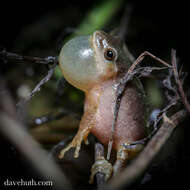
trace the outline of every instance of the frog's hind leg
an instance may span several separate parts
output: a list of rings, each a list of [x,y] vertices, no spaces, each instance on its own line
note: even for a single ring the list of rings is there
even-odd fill
[[[117,158],[113,167],[113,176],[115,176],[119,173],[125,168],[128,161],[128,160],[132,158],[143,149],[143,145],[141,144],[129,145],[131,144],[125,143],[123,144],[121,144],[117,152]]]

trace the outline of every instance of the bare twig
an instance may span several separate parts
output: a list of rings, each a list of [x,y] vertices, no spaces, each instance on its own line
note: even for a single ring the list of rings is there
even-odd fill
[[[182,86],[182,82],[180,81],[179,74],[177,68],[176,52],[173,48],[171,52],[172,63],[174,75],[175,80],[177,85],[178,85],[178,89],[181,97],[181,99],[184,105],[187,110],[189,115],[190,115],[190,106],[188,102],[187,98],[185,94]]]
[[[5,50],[0,51],[0,58],[6,61],[7,60],[17,61],[28,62],[38,64],[52,65],[56,63],[56,64],[58,63],[57,58],[57,57],[50,56],[43,58],[36,57],[26,56],[15,54],[17,53],[8,52],[4,49]]]
[[[117,120],[119,110],[122,97],[123,94],[126,86],[129,81],[133,79],[135,75],[145,73],[145,75],[151,74],[150,73],[154,70],[158,70],[158,68],[156,67],[144,67],[144,72],[143,69],[136,69],[135,71],[136,66],[146,57],[144,56],[149,56],[162,64],[167,68],[171,68],[171,65],[159,58],[149,52],[146,51],[142,53],[131,66],[128,70],[124,77],[122,78],[117,87],[116,94],[116,98],[114,110],[114,119],[112,125],[111,134],[108,145],[107,158],[108,161],[110,158],[111,151],[113,142],[113,138],[115,130],[115,127]],[[143,76],[142,74],[141,76]]]
[[[53,74],[55,66],[58,64],[58,60],[57,57],[50,56],[43,58],[27,56],[25,56],[10,52],[7,52],[4,48],[1,52],[0,50],[0,59],[4,60],[6,62],[8,60],[17,61],[28,62],[38,64],[42,64],[47,65],[49,66],[49,70],[47,75],[40,81],[32,91],[29,96],[25,98],[18,102],[17,106],[20,107],[21,107],[34,96],[36,92],[40,91],[41,86],[48,81],[49,81]]]
[[[117,97],[116,95],[116,100],[114,112],[114,120],[112,124],[111,132],[111,136],[109,140],[108,146],[107,155],[106,159],[109,160],[110,158],[112,148],[113,142],[113,138],[115,130],[115,126],[117,121],[117,118],[118,114],[121,101],[121,97],[118,95]]]
[[[144,145],[155,135],[159,128],[158,126],[161,121],[163,118],[168,112],[172,107],[176,105],[179,99],[179,97],[175,97],[177,98],[173,98],[169,104],[162,110],[160,112],[154,122],[154,128],[147,137],[144,138],[140,140],[136,141],[133,142],[128,145],[124,145],[125,147],[128,146],[127,148],[129,148],[131,146],[138,144],[142,144]]]
[[[48,74],[37,84],[28,97],[25,98],[19,102],[18,102],[17,106],[20,107],[30,100],[35,94],[36,92],[40,91],[41,86],[45,83],[49,81],[53,74],[55,68],[55,64],[54,66],[52,66],[48,72]]]
[[[148,55],[160,62],[164,65],[168,67],[169,71],[173,70],[173,74],[171,72],[169,78],[164,81],[168,84],[163,83],[166,88],[174,93],[174,96],[169,98],[170,103],[162,111],[154,124],[156,127],[163,117],[164,118],[164,122],[160,128],[155,127],[155,129],[149,136],[142,140],[133,143],[140,143],[140,142],[144,143],[149,141],[148,145],[146,146],[144,150],[133,163],[132,165],[128,166],[119,178],[113,180],[108,188],[109,189],[120,189],[125,186],[125,188],[134,182],[139,176],[143,174],[157,154],[166,141],[170,136],[173,130],[178,124],[180,122],[186,117],[187,113],[185,110],[180,111],[175,114],[169,120],[166,116],[167,111],[173,106],[175,105],[180,98],[177,92],[176,87],[171,85],[171,77],[174,75],[177,84],[179,89],[178,89],[182,98],[183,102],[186,107],[189,107],[189,103],[188,102],[185,94],[183,90],[181,81],[180,81],[178,72],[177,70],[175,53],[176,52],[172,51],[172,67],[163,61],[149,53],[146,52],[140,55],[137,59],[129,69],[127,73],[121,81],[119,85],[118,85],[116,102],[115,109],[119,109],[118,103],[120,104],[123,92],[128,81],[132,80],[134,76],[139,76],[137,75],[143,76],[144,71],[141,67],[137,69],[134,68],[144,59],[144,55]],[[114,113],[115,120],[114,118],[114,123],[112,127],[116,124],[118,112],[118,110]],[[147,73],[148,74],[153,71],[149,70],[151,71]],[[112,130],[114,133],[114,128]],[[139,74],[138,69],[140,72]]]
[[[129,187],[132,183],[134,183],[137,178],[143,175],[146,170],[150,165],[153,160],[156,156],[167,140],[171,135],[173,131],[178,125],[178,124],[184,120],[187,115],[187,113],[185,110],[181,110],[173,115],[170,119],[165,119],[162,125],[158,131],[149,142],[144,149],[132,163],[121,173],[119,177],[115,177],[105,188],[107,190],[112,190],[117,189],[117,190]]]
[[[104,149],[103,145],[99,143],[95,143],[95,161],[99,160],[100,157],[104,157]],[[99,171],[96,175],[97,187],[98,190],[101,189],[102,185],[106,183],[105,176],[106,175],[100,172]]]
[[[91,175],[89,181],[89,182],[91,185],[94,181],[94,176],[96,176],[98,189],[102,189],[102,185],[109,179],[112,173],[112,167],[111,163],[110,163],[106,160],[105,159],[104,154],[104,150],[103,146],[99,143],[96,143],[95,146],[95,162],[92,166],[91,171]]]
[[[176,85],[174,85],[172,84],[172,80],[174,73],[173,74],[173,69],[168,69],[168,74],[167,74],[165,79],[161,81],[163,82],[162,83],[163,87],[167,90],[164,91],[164,93],[166,97],[169,102],[173,100],[175,95],[179,100],[180,97],[177,90]],[[171,93],[172,91],[172,95]]]
[[[153,59],[154,59],[159,62],[165,66],[169,68],[173,67],[172,66],[168,64],[168,63],[163,60],[159,58],[147,51],[146,51],[142,53],[136,60],[129,69],[127,73],[129,74],[127,74],[128,76],[131,72],[132,74],[132,72],[135,68],[145,57],[146,56],[148,56],[152,58]]]

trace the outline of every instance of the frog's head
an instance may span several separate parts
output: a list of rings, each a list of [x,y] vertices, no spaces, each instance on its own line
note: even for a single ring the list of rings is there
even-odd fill
[[[63,74],[66,80],[76,87],[86,92],[95,85],[111,78],[113,78],[118,74],[119,67],[117,63],[119,59],[120,55],[122,51],[121,44],[119,39],[108,34],[102,31],[95,31],[92,35],[75,37],[69,41],[63,46],[59,56],[59,64]]]

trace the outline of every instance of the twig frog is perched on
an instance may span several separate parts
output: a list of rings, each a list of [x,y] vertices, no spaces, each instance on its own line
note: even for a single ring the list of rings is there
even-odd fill
[[[111,134],[111,130],[114,117],[114,109],[116,98],[116,87],[120,79],[127,71],[131,64],[131,62],[125,52],[125,47],[119,38],[110,35],[102,31],[95,31],[92,35],[86,36],[80,36],[70,40],[63,47],[59,56],[59,65],[66,80],[77,88],[85,92],[85,101],[84,114],[81,120],[79,129],[76,135],[68,146],[60,152],[60,158],[63,158],[64,154],[71,148],[76,147],[74,157],[78,157],[82,141],[87,142],[87,138],[90,132],[95,135],[100,142],[105,145],[108,145]],[[113,140],[113,144],[112,148],[118,152],[115,167],[117,170],[117,162],[122,159],[125,160],[129,158],[131,154],[139,151],[139,146],[129,150],[122,145],[124,145],[143,138],[146,134],[144,102],[142,93],[140,91],[137,79],[128,84],[122,98],[114,133]]]

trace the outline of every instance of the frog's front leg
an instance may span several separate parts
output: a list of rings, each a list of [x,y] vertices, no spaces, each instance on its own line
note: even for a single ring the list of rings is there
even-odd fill
[[[84,139],[85,141],[90,131],[88,128],[86,128],[82,130],[79,129],[79,130],[75,136],[70,144],[60,152],[59,157],[61,159],[63,158],[65,153],[69,150],[74,147],[76,148],[75,151],[74,156],[76,159],[79,155],[79,153],[81,146],[81,144]]]
[[[122,143],[117,151],[117,158],[113,167],[113,175],[115,176],[123,170],[121,169],[124,169],[129,159],[133,158],[135,156],[142,150],[144,146],[141,144],[130,145],[129,143],[123,143],[123,145]]]
[[[79,129],[77,133],[70,144],[60,152],[59,157],[61,159],[63,158],[65,153],[72,148],[76,147],[75,148],[75,151],[74,156],[76,159],[79,155],[79,153],[81,146],[81,144],[84,139],[86,145],[87,143],[88,145],[88,141],[87,138],[94,124],[94,120],[93,115],[86,112],[86,114],[85,112],[80,123],[80,125]]]

